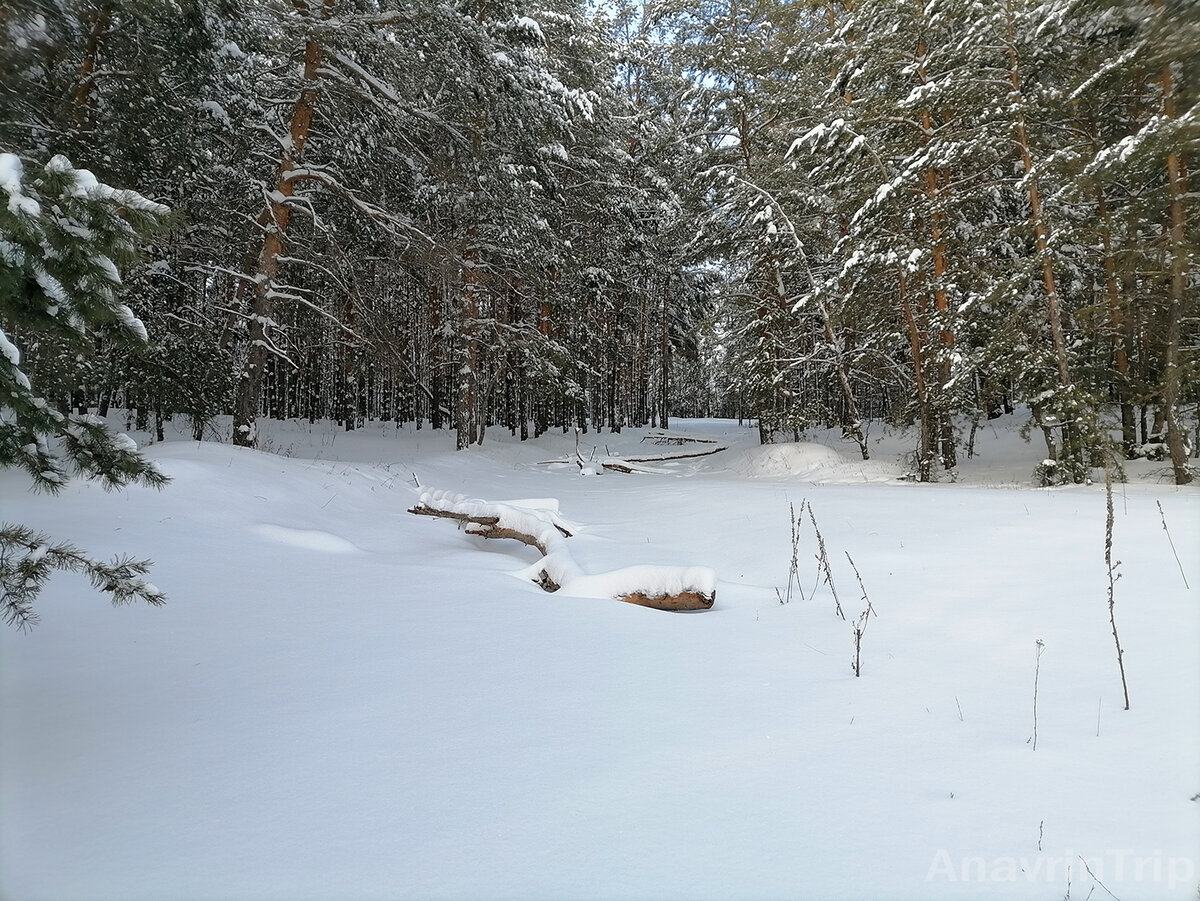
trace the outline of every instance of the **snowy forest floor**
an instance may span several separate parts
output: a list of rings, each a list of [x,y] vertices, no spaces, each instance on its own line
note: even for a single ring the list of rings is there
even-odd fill
[[[1035,490],[1030,479],[1044,447],[1018,437],[1019,416],[982,426],[974,459],[963,460],[956,482],[921,486],[900,480],[911,437],[875,427],[869,463],[833,433],[810,433],[812,443],[758,448],[755,430],[724,421],[679,421],[671,430],[732,445],[711,457],[646,464],[655,472],[584,477],[574,463],[543,464],[575,453],[575,436],[556,433],[524,444],[493,428],[483,446],[455,454],[451,434],[377,424],[348,434],[327,423],[263,423],[267,454],[176,435],[146,451],[174,481],[162,493],[138,487],[117,494],[77,481],[58,499],[32,494],[21,473],[0,472],[1,518],[39,528],[99,555],[150,557],[167,606],[112,608],[76,576],[57,576],[39,600],[40,625],[0,635],[0,897],[14,901],[178,899],[928,899],[1197,898],[1200,868],[1200,488],[1175,488],[1166,463],[1134,463],[1115,493],[1116,620],[1124,650],[1132,709],[1124,707],[1108,608],[1103,484]],[[576,529],[573,557],[589,573],[642,563],[715,568],[716,606],[705,612],[669,613],[606,600],[551,594],[516,576],[538,553],[513,541],[485,541],[406,511],[421,484],[496,501],[553,497]],[[803,598],[781,605],[791,554],[789,507],[810,504],[828,551],[844,622],[828,585],[817,582],[815,533],[806,518],[799,540]],[[656,446],[634,429],[580,437],[584,457],[648,456],[700,446]],[[876,612],[862,637],[862,678],[853,676],[853,623],[863,607],[849,552]]]

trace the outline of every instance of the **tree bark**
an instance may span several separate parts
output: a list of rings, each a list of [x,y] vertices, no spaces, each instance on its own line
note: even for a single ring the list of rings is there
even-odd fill
[[[479,404],[481,352],[478,330],[479,326],[483,263],[475,232],[473,228],[469,234],[460,276],[459,334],[461,342],[460,354],[455,379],[455,415],[456,449],[463,450],[480,439],[482,435]]]
[[[115,3],[107,0],[96,8],[85,47],[84,58],[79,70],[73,99],[74,117],[77,124],[83,122],[90,107],[91,96],[95,82],[94,78],[101,45],[111,25]]]
[[[1118,379],[1117,390],[1120,403],[1122,430],[1122,443],[1127,456],[1136,443],[1136,433],[1133,406],[1130,399],[1130,378],[1124,310],[1124,300],[1121,295],[1117,274],[1116,262],[1112,246],[1112,230],[1107,198],[1101,187],[1097,192],[1097,211],[1100,221],[1100,234],[1109,325],[1113,347],[1113,360]]]
[[[671,302],[670,281],[668,278],[663,290],[660,329],[660,380],[658,396],[659,428],[669,429],[671,369],[671,355],[672,351],[670,339],[671,314]]]
[[[949,385],[953,376],[951,352],[955,342],[955,335],[950,325],[951,313],[948,294],[943,281],[949,266],[945,243],[945,214],[938,207],[943,192],[941,187],[942,173],[938,167],[931,166],[924,171],[924,191],[930,207],[929,227],[930,249],[933,265],[933,294],[935,316],[938,322],[940,346],[937,359],[938,389],[936,397],[927,396],[926,412],[930,419],[930,451],[936,446],[944,468],[950,471],[957,463],[953,425],[943,397],[945,387]],[[922,37],[917,45],[917,76],[922,85],[930,83],[924,64],[929,48]],[[932,109],[926,108],[920,113],[924,146],[931,144],[934,129]]]
[[[1041,266],[1043,290],[1060,391],[1071,392],[1073,384],[1062,321],[1061,307],[1050,249],[1050,230],[1045,217],[1024,114],[1020,107],[1024,101],[1016,43],[1014,14],[1010,2],[1006,7],[1006,48],[1009,66],[1008,75],[1016,110],[1014,118],[1014,131],[1025,177],[1036,250]],[[1074,481],[1083,479],[1082,423],[1078,421],[1079,413],[1073,405],[1068,420],[1061,423],[1063,452],[1072,470],[1071,476]],[[1062,410],[1056,410],[1056,415],[1062,415]]]
[[[1185,229],[1184,198],[1188,192],[1188,178],[1183,157],[1176,146],[1168,151],[1166,164],[1170,201],[1168,216],[1171,254],[1171,283],[1167,317],[1167,331],[1164,352],[1164,371],[1162,387],[1162,401],[1166,422],[1166,437],[1176,484],[1181,485],[1191,483],[1193,476],[1187,462],[1186,434],[1179,416],[1178,405],[1182,384],[1182,370],[1180,359],[1186,281],[1187,251],[1184,241]],[[1163,64],[1160,75],[1164,116],[1169,120],[1176,117],[1174,80],[1169,62]],[[1154,5],[1161,15],[1164,7],[1163,0],[1154,0]]]
[[[305,45],[302,89],[294,105],[289,125],[289,144],[277,167],[274,189],[268,197],[268,206],[263,215],[263,243],[257,261],[248,327],[248,345],[245,367],[238,377],[236,389],[233,439],[235,444],[253,448],[257,442],[257,423],[267,358],[273,347],[270,331],[274,309],[274,289],[291,210],[289,199],[293,196],[295,181],[291,174],[301,160],[312,129],[318,94],[318,74],[324,56],[321,44],[313,37]],[[332,3],[326,0],[323,15],[328,15]]]
[[[932,462],[934,442],[934,430],[930,399],[924,372],[922,331],[919,326],[910,301],[907,296],[907,286],[905,273],[902,269],[899,273],[898,293],[900,306],[908,331],[918,409],[919,429],[919,441],[917,453],[918,481],[929,482],[932,476]]]

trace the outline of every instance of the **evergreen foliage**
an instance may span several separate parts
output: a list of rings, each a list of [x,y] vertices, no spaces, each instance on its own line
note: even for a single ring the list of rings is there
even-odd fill
[[[1200,19],[1195,1],[883,0],[616,2],[601,12],[572,0],[395,3],[390,0],[66,0],[53,4],[22,0],[0,8],[0,146],[34,160],[62,154],[176,209],[179,223],[125,273],[156,342],[130,346],[114,328],[93,328],[94,354],[31,338],[24,366],[53,408],[126,409],[141,426],[187,415],[195,435],[255,444],[257,417],[335,418],[351,429],[368,418],[454,429],[464,449],[498,425],[526,437],[553,427],[610,428],[661,423],[684,411],[756,419],[763,441],[798,438],[809,424],[838,424],[866,457],[868,417],[917,426],[912,475],[925,482],[953,472],[964,442],[956,427],[1026,403],[1048,452],[1038,474],[1046,482],[1087,480],[1115,430],[1125,453],[1169,457],[1177,482],[1189,479],[1197,401],[1197,242],[1188,165],[1200,156]],[[214,426],[232,413],[232,435]]]
[[[21,467],[36,487],[56,493],[75,475],[94,479],[115,490],[136,481],[159,488],[167,479],[141,455],[128,435],[112,433],[101,418],[58,408],[42,394],[40,381],[26,375],[21,347],[31,349],[35,364],[29,371],[45,370],[62,377],[76,368],[60,360],[86,356],[97,340],[144,345],[148,339],[145,326],[120,299],[121,281],[118,266],[133,259],[141,239],[168,210],[132,191],[114,189],[97,180],[89,170],[76,170],[64,156],[55,156],[30,178],[19,156],[0,153],[0,362],[0,467]],[[31,604],[52,569],[84,571],[119,604],[137,596],[156,604],[164,600],[160,591],[140,579],[148,567],[144,562],[119,560],[111,564],[99,564],[68,545],[58,544],[19,526],[0,527],[0,613],[7,622],[25,626],[35,620]],[[72,384],[59,382],[59,393],[71,391]]]

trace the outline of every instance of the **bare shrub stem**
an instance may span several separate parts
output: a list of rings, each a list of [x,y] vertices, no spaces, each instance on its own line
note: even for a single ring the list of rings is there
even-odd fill
[[[807,504],[807,500],[802,500],[800,514],[796,513],[794,505],[789,503],[791,538],[791,556],[786,593],[782,593],[776,588],[777,596],[781,604],[790,603],[793,593],[793,586],[799,591],[801,600],[806,600],[799,573],[799,545],[804,511]]]
[[[825,542],[822,534],[816,521],[812,506],[808,504],[808,511],[818,542],[818,553],[816,557],[818,564],[818,586],[822,575],[824,580],[829,586],[834,599],[836,612],[844,622],[846,617],[841,607],[833,580],[830,562],[827,553]]]
[[[868,596],[860,574],[849,552],[844,552],[854,572],[862,592],[861,600],[865,603],[865,607],[856,620],[854,626],[854,640],[855,654],[853,664],[853,670],[856,678],[861,676],[861,642],[868,621],[871,615],[876,615]]]
[[[1130,710],[1130,704],[1126,675],[1123,660],[1123,653],[1115,620],[1115,584],[1120,576],[1117,570],[1121,561],[1114,562],[1112,554],[1114,519],[1113,494],[1113,476],[1111,463],[1106,462],[1105,469],[1106,511],[1105,558],[1108,580],[1107,594],[1111,628],[1113,634],[1124,697],[1124,710]]]
[[[1036,750],[1038,733],[1038,691],[1040,671],[1040,658],[1044,650],[1045,642],[1040,638],[1036,640],[1035,663],[1035,675],[1033,695],[1033,733],[1030,740],[1032,743],[1032,750]]]

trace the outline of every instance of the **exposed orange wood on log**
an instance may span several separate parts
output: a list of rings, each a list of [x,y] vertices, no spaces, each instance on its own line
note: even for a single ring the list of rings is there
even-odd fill
[[[635,593],[618,597],[620,601],[661,610],[677,611],[698,610],[710,609],[713,605],[715,598],[694,592],[682,592],[676,595],[668,595],[648,596],[642,593]]]

